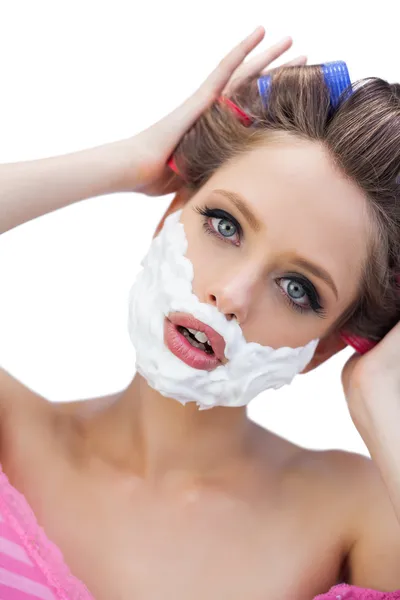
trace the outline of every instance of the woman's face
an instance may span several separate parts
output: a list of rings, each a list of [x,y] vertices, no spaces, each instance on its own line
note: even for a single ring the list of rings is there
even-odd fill
[[[295,347],[303,346],[313,339],[324,337],[335,322],[355,299],[363,265],[367,257],[366,241],[369,229],[365,198],[360,190],[336,170],[323,147],[315,142],[299,140],[286,133],[275,138],[269,145],[254,149],[225,165],[185,205],[181,219],[184,225],[188,243],[187,255],[194,267],[193,290],[201,302],[212,303],[230,319],[233,314],[239,321],[246,340],[275,348],[284,346]]]

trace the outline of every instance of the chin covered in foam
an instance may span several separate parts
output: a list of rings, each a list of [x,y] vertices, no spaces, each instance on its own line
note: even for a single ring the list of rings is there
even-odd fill
[[[194,401],[202,409],[218,406],[229,406],[236,407],[246,405],[261,392],[270,388],[277,389],[291,382],[295,376],[305,368],[314,355],[319,340],[312,340],[306,346],[297,348],[284,347],[275,349],[252,342],[246,342],[239,324],[234,320],[229,321],[215,306],[200,301],[191,288],[194,275],[192,262],[185,256],[187,249],[187,241],[183,225],[180,221],[181,211],[177,211],[166,218],[162,231],[152,242],[149,250],[142,262],[142,269],[129,294],[129,333],[136,352],[136,369],[147,381],[150,386],[166,397],[173,398],[183,404]],[[164,337],[165,319],[173,313],[186,313],[212,328],[224,338],[226,362],[211,370],[194,369],[172,353],[165,344]]]

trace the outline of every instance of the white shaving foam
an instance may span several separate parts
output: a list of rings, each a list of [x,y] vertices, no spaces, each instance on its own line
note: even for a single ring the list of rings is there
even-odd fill
[[[313,357],[318,341],[313,339],[306,346],[295,348],[283,347],[276,349],[251,342],[246,342],[239,324],[234,320],[229,321],[215,306],[201,302],[191,289],[194,273],[192,262],[185,256],[188,246],[183,224],[179,220],[182,211],[177,211],[166,219],[162,230],[152,242],[149,250],[141,264],[143,268],[129,294],[129,334],[136,351],[136,369],[147,381],[150,386],[166,397],[173,398],[183,404],[194,401],[202,409],[223,406],[236,407],[246,405],[261,392],[270,388],[277,389],[292,382],[294,377],[303,370]],[[181,312],[190,314],[216,331],[225,339],[225,355],[229,362],[210,371],[192,368],[175,356],[164,344],[164,319],[172,312]]]

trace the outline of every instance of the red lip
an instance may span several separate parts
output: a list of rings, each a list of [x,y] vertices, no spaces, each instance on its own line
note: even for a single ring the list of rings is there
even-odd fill
[[[169,321],[176,326],[181,326],[199,331],[205,333],[211,345],[217,359],[221,362],[225,362],[225,342],[221,335],[217,333],[214,329],[199,321],[190,315],[182,313],[171,313],[168,317]]]
[[[222,337],[209,327],[190,316],[180,313],[174,313],[164,320],[164,342],[168,349],[177,357],[192,368],[210,371],[220,366],[222,362],[219,357],[225,362],[224,353],[225,343]],[[206,334],[215,354],[209,354],[198,348],[192,346],[182,333],[179,332],[178,326],[197,330]]]

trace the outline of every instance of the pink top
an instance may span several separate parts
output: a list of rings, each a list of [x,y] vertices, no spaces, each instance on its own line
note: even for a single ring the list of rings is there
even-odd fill
[[[392,592],[380,592],[375,590],[362,588],[345,584],[340,584],[331,588],[331,589],[328,593],[319,595],[313,599],[316,600],[400,600],[400,590]]]
[[[0,600],[94,600],[84,584],[72,576],[64,561],[60,550],[45,536],[24,496],[17,491],[9,482],[0,465]],[[400,591],[385,593],[342,584],[333,587],[328,593],[317,596],[314,600],[400,600]]]
[[[64,561],[61,553],[55,545],[49,541],[42,529],[38,524],[32,511],[24,496],[17,491],[9,482],[0,465],[0,600],[94,600],[84,584],[72,576]]]

